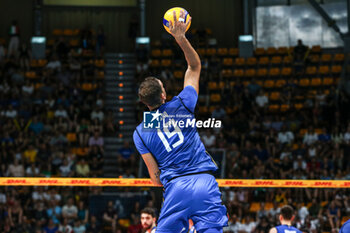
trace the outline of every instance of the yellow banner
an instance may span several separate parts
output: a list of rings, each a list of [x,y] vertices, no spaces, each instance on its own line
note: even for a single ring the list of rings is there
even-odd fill
[[[154,186],[150,179],[136,179],[114,178],[21,178],[7,177],[5,178],[0,178],[0,186],[95,186],[134,187],[150,187]],[[272,187],[289,188],[350,188],[350,180],[266,180],[244,179],[216,179],[220,187],[267,187],[274,188]]]

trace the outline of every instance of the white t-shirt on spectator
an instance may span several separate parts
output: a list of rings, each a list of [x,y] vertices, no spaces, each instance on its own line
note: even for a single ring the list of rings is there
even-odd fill
[[[46,67],[50,69],[56,69],[60,70],[61,68],[61,63],[58,59],[57,61],[50,61],[47,65]]]
[[[269,214],[274,217],[275,216],[280,213],[280,208],[279,207],[276,209],[273,208],[269,210]]]
[[[240,224],[239,231],[243,231],[249,233],[253,232],[254,228],[255,230],[256,224],[256,223],[252,221],[253,222],[242,224]]]
[[[29,166],[28,168],[27,166],[26,172],[27,176],[36,176],[40,174],[40,172],[38,168],[36,167],[34,168],[34,172],[31,166]]]
[[[305,219],[309,214],[307,207],[304,206],[302,207],[298,210],[298,215],[302,222],[303,223],[304,223]]]
[[[6,195],[4,193],[0,193],[0,203],[5,204],[6,204],[7,200]]]
[[[102,122],[104,118],[104,113],[101,111],[96,112],[98,111],[92,111],[91,116],[91,120],[96,119],[94,118],[98,118],[100,122]]]
[[[289,145],[292,141],[293,143],[294,138],[294,134],[290,131],[286,131],[288,132],[279,132],[278,135],[278,141],[283,144],[284,143],[288,143]]]
[[[237,220],[234,224],[230,223],[232,224],[228,223],[229,224],[228,226],[223,228],[223,232],[229,232],[238,233],[238,230],[239,232],[241,226],[239,225],[241,225]]]
[[[346,143],[350,143],[350,132],[348,131],[344,134],[344,138],[343,138]]]
[[[8,110],[5,112],[5,116],[9,118],[15,118],[17,115],[17,111],[14,109],[10,110]]]
[[[202,138],[202,140],[205,146],[211,147],[211,146],[215,145],[216,137],[214,135],[206,136],[208,135],[203,135]]]
[[[23,86],[22,89],[22,91],[30,95],[34,92],[34,87],[32,86]]]
[[[69,165],[65,166],[63,165],[62,164],[59,168],[61,175],[62,176],[67,177],[71,171],[71,169]]]
[[[260,107],[264,107],[269,101],[268,102],[268,97],[264,95],[260,95],[262,96],[257,96],[255,100],[258,106]]]
[[[318,140],[318,136],[317,133],[312,134],[306,133],[304,136],[303,143],[309,145],[311,145],[312,144]]]
[[[307,167],[307,163],[303,160],[302,160],[300,165],[298,162],[299,161],[294,161],[293,165],[293,169],[296,170],[300,169],[305,170]]]
[[[78,213],[78,210],[76,206],[74,205],[70,206],[66,205],[64,205],[62,209],[62,215],[65,214],[69,216],[71,216]]]
[[[67,118],[68,116],[67,112],[65,112],[67,111],[63,109],[61,110],[57,109],[54,114],[55,117],[60,117]]]

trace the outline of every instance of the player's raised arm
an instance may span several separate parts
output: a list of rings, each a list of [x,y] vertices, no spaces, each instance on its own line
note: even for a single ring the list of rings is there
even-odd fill
[[[199,80],[200,76],[201,64],[200,59],[197,53],[189,42],[185,36],[186,29],[191,21],[191,17],[185,24],[184,20],[185,16],[185,12],[181,11],[179,18],[179,20],[176,20],[176,15],[175,11],[173,12],[174,18],[174,24],[170,21],[169,29],[171,34],[172,34],[184,53],[188,66],[185,74],[184,81],[184,87],[189,85],[193,86],[197,93],[199,93]]]

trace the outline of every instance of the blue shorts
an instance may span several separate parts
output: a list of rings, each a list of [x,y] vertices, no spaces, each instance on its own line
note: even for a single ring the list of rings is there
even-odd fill
[[[189,225],[188,219],[192,219],[197,232],[209,228],[221,228],[227,225],[228,221],[226,207],[222,203],[220,190],[214,176],[207,174],[197,174],[195,175],[183,176],[172,180],[165,185],[164,200],[157,225],[156,233],[160,233],[164,232],[169,233],[174,233],[187,232]]]

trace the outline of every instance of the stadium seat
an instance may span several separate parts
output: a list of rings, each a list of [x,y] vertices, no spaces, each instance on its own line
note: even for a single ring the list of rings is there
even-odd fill
[[[281,107],[277,104],[271,104],[273,105],[269,105],[269,107],[268,107],[270,111],[273,111],[274,112],[279,110],[280,108]]]
[[[243,77],[244,75],[244,70],[242,69],[235,69],[233,75],[235,77]]]
[[[163,49],[161,52],[163,57],[169,57],[173,55],[173,53],[171,49]]]
[[[279,47],[277,50],[277,54],[282,55],[286,55],[288,51],[287,52],[287,47]]]
[[[312,46],[311,51],[311,53],[321,53],[321,46],[319,45],[314,45],[316,46]]]
[[[322,82],[320,78],[312,78],[311,81],[311,86],[320,86]]]
[[[298,110],[302,109],[303,107],[304,109],[304,105],[301,103],[296,103],[295,105],[294,103],[294,108]]]
[[[216,51],[217,52],[215,48],[207,48],[206,51],[206,55],[208,56],[212,56],[216,55]]]
[[[175,70],[173,74],[176,79],[182,79],[184,76],[184,72],[180,70],[177,70],[176,72]]]
[[[39,89],[45,85],[42,83],[36,83],[34,87],[36,90]]]
[[[200,106],[199,109],[199,113],[203,114],[208,113],[208,107],[204,106]]]
[[[103,79],[105,75],[104,71],[98,71],[97,76],[99,79]]]
[[[151,52],[151,57],[160,57],[161,55],[161,50],[159,49],[152,49]]]
[[[203,48],[199,48],[196,50],[199,55],[201,56],[205,56],[206,54],[206,50]]]
[[[258,64],[261,65],[268,65],[269,63],[269,58],[267,57],[260,57],[258,61]]]
[[[73,47],[75,47],[79,46],[79,40],[77,39],[73,39],[69,40],[69,45]]]
[[[244,76],[249,77],[254,77],[256,74],[256,70],[254,69],[246,69],[244,75]]]
[[[333,61],[336,62],[343,62],[345,57],[345,55],[343,54],[335,54],[333,58]]]
[[[159,67],[160,65],[160,61],[157,59],[153,59],[151,60],[150,61],[150,67]]]
[[[291,107],[287,104],[282,104],[280,107],[280,111],[283,112],[285,112],[289,110],[290,108]]]
[[[60,29],[55,29],[52,31],[52,35],[57,36],[62,36],[63,35],[63,31]]]
[[[289,67],[285,67],[281,69],[283,70],[281,72],[282,76],[290,76],[292,73],[292,69]]]
[[[217,53],[219,56],[227,56],[228,54],[228,49],[226,48],[218,48]]]
[[[279,56],[273,56],[271,59],[271,64],[276,65],[280,65],[282,62],[282,58]]]
[[[34,68],[38,67],[38,60],[32,59],[30,62],[30,67]]]
[[[323,129],[321,128],[317,128],[314,130],[315,132],[316,133],[319,135],[324,133]]]
[[[219,94],[211,94],[210,97],[210,102],[215,102],[216,103],[221,101],[221,95]]]
[[[276,80],[275,85],[275,87],[280,88],[284,86],[285,84],[286,86],[286,80],[282,79],[278,79],[280,80]]]
[[[237,66],[241,66],[245,65],[245,58],[236,58],[235,61],[235,65]]]
[[[303,129],[305,128],[299,130],[299,134],[300,136],[304,136],[307,132],[307,129]]]
[[[255,66],[257,63],[257,59],[255,57],[251,57],[247,59],[247,65],[250,66]]]
[[[310,80],[306,78],[302,78],[304,79],[300,79],[299,84],[300,86],[305,87],[309,86],[310,84]]]
[[[280,92],[271,92],[269,98],[270,100],[274,101],[279,100],[280,96]]]
[[[320,66],[318,72],[319,74],[324,75],[329,74],[329,70],[330,72],[329,66]]]
[[[249,209],[249,212],[254,212],[254,213],[258,211],[259,211],[260,207],[260,203],[258,202],[252,202]]]
[[[232,69],[223,69],[221,72],[222,76],[226,78],[232,77],[233,76],[233,72]]]
[[[292,62],[292,58],[289,56],[284,56],[283,59],[283,63],[286,64],[290,64]]]
[[[342,69],[342,66],[338,65],[333,65],[331,68],[331,73],[333,74],[337,74],[341,73]]]
[[[266,68],[260,68],[259,70],[258,68],[257,75],[259,77],[263,77],[267,76],[268,71],[267,70]]]
[[[169,59],[162,59],[161,62],[161,66],[164,67],[169,67],[171,64],[171,60]]]
[[[73,36],[73,30],[71,29],[64,29],[63,31],[63,35],[66,36]]]
[[[317,63],[318,64],[320,60],[320,56],[317,54],[312,54],[314,55],[310,55],[309,58],[311,63],[316,64]]]
[[[231,58],[224,58],[222,61],[223,66],[232,66],[233,64],[233,59]]]
[[[76,142],[77,141],[77,137],[76,133],[67,133],[66,137],[69,142]]]
[[[264,81],[264,88],[272,88],[276,85],[273,85],[276,83],[272,80],[268,80]]]
[[[218,90],[219,88],[219,87],[216,82],[209,82],[208,85],[208,89],[211,90]]]
[[[222,90],[225,86],[225,82],[221,81],[218,83],[218,87]]]
[[[332,55],[330,54],[322,54],[321,57],[321,62],[324,63],[329,63],[331,61],[332,57]]]
[[[95,66],[100,68],[105,66],[105,63],[103,59],[96,59],[95,62]]]
[[[31,79],[35,79],[39,77],[37,75],[36,72],[32,71],[28,71],[25,73],[25,77]]]
[[[274,77],[281,75],[280,74],[280,69],[278,68],[271,68],[269,71],[269,76]]]
[[[265,49],[263,48],[256,48],[255,53],[256,56],[260,56],[265,55]]]
[[[245,80],[242,82],[245,87],[247,87],[251,82],[249,80]]]
[[[276,54],[277,54],[277,52],[276,48],[272,47],[269,47],[266,52],[268,54],[266,55],[272,56]]]
[[[234,56],[235,57],[239,55],[239,51],[238,48],[229,48],[229,51],[228,52],[230,56]]]
[[[326,77],[323,79],[323,83],[322,84],[326,86],[333,85],[334,81],[334,79],[330,77]]]
[[[315,75],[317,71],[317,68],[314,66],[310,66],[306,68],[306,74],[309,75]]]

